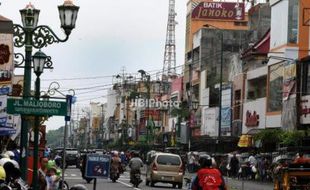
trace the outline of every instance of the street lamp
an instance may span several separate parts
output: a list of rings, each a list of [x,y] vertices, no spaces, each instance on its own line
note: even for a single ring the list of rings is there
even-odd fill
[[[210,24],[205,24],[204,27],[217,29],[220,33],[220,42],[221,46],[220,69],[220,74],[219,91],[219,121],[218,138],[222,137],[221,136],[221,130],[222,114],[222,86],[223,70],[223,35],[223,31],[222,29],[217,27]]]
[[[64,31],[66,36],[64,39],[60,39],[53,31],[51,28],[45,25],[38,26],[39,16],[40,10],[36,9],[33,5],[29,3],[24,9],[20,10],[22,25],[14,24],[13,29],[14,30],[13,34],[14,38],[13,41],[15,47],[21,47],[25,46],[24,66],[18,65],[20,68],[24,68],[23,98],[29,98],[31,95],[31,74],[32,64],[31,66],[32,58],[32,48],[40,49],[45,46],[55,43],[63,42],[67,41],[72,30],[75,26],[78,11],[79,7],[74,5],[71,0],[65,0],[63,5],[58,6],[59,11],[59,15],[61,23],[61,27]],[[28,135],[28,131],[30,124],[27,120],[25,115],[22,115],[22,121],[20,143],[20,165],[22,177],[25,181],[27,179],[27,175]],[[36,73],[39,74],[40,70]]]
[[[43,72],[44,68],[47,68],[52,69],[52,63],[50,59],[50,57],[46,56],[47,55],[40,50],[34,54],[33,57],[33,65],[34,73],[36,74],[35,89],[35,98],[36,100],[40,100],[40,76]],[[33,160],[33,178],[32,176],[33,182],[32,181],[33,187],[33,189],[36,190],[38,189],[38,163],[38,159],[39,153],[38,155],[39,144],[38,140],[39,140],[40,117],[39,116],[35,116],[34,131],[34,139]]]
[[[151,127],[150,124],[150,118],[151,120],[150,115],[149,105],[150,97],[150,74],[149,74],[145,71],[141,69],[137,71],[141,74],[141,79],[146,78],[147,82],[145,83],[147,88],[147,101],[146,99],[148,114],[148,118],[146,131],[147,135],[146,133],[146,139],[148,145],[149,143],[149,127]]]

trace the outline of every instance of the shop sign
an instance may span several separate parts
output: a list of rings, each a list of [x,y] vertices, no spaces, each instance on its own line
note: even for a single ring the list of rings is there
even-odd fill
[[[259,125],[259,114],[255,113],[257,112],[255,110],[252,114],[249,110],[246,113],[246,121],[245,125],[248,127],[258,127]]]
[[[296,62],[291,62],[285,62],[283,66],[284,66],[283,77],[283,100],[287,100],[288,99],[290,95],[295,94],[296,88],[296,80],[295,82],[296,74]]]
[[[198,6],[193,9],[192,14],[192,18],[195,19],[212,19],[231,20],[244,20],[244,16],[245,12],[244,3],[223,2],[201,2]]]

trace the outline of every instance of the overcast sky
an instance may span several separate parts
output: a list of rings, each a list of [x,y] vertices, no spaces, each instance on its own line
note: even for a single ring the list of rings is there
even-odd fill
[[[163,60],[168,14],[168,0],[74,0],[74,4],[80,6],[76,27],[72,32],[69,39],[66,43],[54,44],[42,49],[43,52],[52,57],[53,64],[54,68],[52,72],[45,70],[41,77],[43,91],[54,80],[58,81],[63,89],[68,88],[78,89],[83,88],[101,85],[112,84],[112,77],[104,77],[115,75],[121,72],[122,67],[125,66],[127,73],[134,73],[141,68],[147,71],[157,70],[161,70],[163,66]],[[60,38],[65,37],[60,27],[57,5],[63,4],[63,0],[0,0],[1,4],[0,9],[0,14],[12,20],[14,23],[21,24],[21,20],[19,10],[25,7],[30,1],[36,8],[41,10],[39,21],[39,25],[49,25]],[[176,39],[177,65],[183,64],[184,56],[185,34],[186,0],[176,0],[176,10],[177,14]],[[96,102],[105,102],[105,97],[97,98],[106,95],[106,91],[101,88],[93,88],[86,91],[76,90],[78,100],[77,105],[87,104],[91,101]],[[57,118],[53,117],[47,124],[49,129],[53,129],[57,128],[64,123],[62,118]],[[14,52],[24,52],[24,49],[15,48]],[[23,73],[22,69],[16,69],[16,73]],[[89,77],[97,77],[96,80],[85,79]],[[80,78],[76,80],[64,80],[64,79]]]

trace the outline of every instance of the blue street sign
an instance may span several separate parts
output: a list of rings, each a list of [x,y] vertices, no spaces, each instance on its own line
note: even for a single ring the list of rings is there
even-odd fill
[[[111,157],[107,155],[92,154],[88,154],[87,156],[86,165],[86,169],[85,176],[89,178],[107,178],[109,177],[110,169]]]

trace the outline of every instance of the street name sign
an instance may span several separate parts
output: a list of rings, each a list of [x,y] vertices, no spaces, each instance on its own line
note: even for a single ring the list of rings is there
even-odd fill
[[[111,158],[109,155],[97,154],[89,154],[87,155],[86,164],[86,169],[85,176],[89,178],[107,178],[109,177],[110,169]]]
[[[7,113],[12,114],[33,115],[43,115],[43,116],[47,115],[51,115],[66,116],[67,114],[67,104],[66,102],[56,101],[44,101],[28,99],[15,99],[11,98],[7,100]]]

